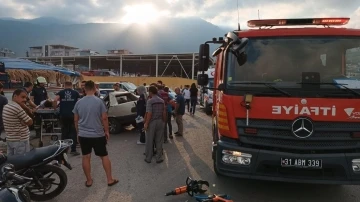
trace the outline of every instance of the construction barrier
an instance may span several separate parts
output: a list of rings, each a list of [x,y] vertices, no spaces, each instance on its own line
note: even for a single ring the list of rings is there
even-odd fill
[[[118,82],[125,81],[133,83],[138,86],[143,84],[146,83],[146,85],[150,85],[152,83],[157,83],[157,81],[161,80],[165,85],[173,89],[176,87],[178,87],[186,85],[190,85],[194,82],[196,85],[196,80],[174,77],[117,77],[97,76],[83,76],[85,81],[86,80],[91,80],[95,82]]]

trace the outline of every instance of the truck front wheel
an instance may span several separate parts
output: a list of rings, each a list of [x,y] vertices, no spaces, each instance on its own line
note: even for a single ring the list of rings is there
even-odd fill
[[[215,125],[213,125],[213,140],[212,151],[213,167],[214,171],[217,176],[221,176],[223,175],[218,172],[216,161],[217,163],[217,144],[219,137],[218,139],[217,126]]]
[[[213,157],[213,167],[214,171],[217,176],[222,176],[218,171],[216,161],[217,163],[217,159],[216,155],[217,157],[216,152],[216,146],[213,146],[213,155],[212,153]]]

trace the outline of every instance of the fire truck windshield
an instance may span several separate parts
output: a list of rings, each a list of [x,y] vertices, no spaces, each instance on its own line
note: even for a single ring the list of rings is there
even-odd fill
[[[249,38],[248,46],[246,47],[247,61],[242,67],[238,65],[235,55],[229,52],[226,57],[226,88],[230,91],[237,91],[237,93],[251,89],[259,92],[264,91],[267,87],[260,84],[253,84],[250,82],[271,82],[274,87],[278,88],[290,93],[296,91],[295,95],[304,96],[305,91],[301,91],[301,83],[304,82],[304,73],[314,74],[320,76],[319,82],[334,82],[343,84],[345,83],[348,88],[360,90],[360,81],[356,81],[360,78],[360,37],[313,37],[309,38],[305,37],[279,37],[275,38]],[[322,85],[315,91],[338,91],[340,87],[336,85]]]

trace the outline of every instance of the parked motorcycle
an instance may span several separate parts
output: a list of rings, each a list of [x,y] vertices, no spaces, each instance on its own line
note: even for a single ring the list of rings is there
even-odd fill
[[[8,156],[5,163],[14,165],[14,167],[16,174],[30,178],[32,178],[32,180],[26,188],[30,195],[31,200],[39,201],[43,201],[50,200],[62,193],[65,188],[67,184],[67,176],[65,172],[61,167],[61,164],[71,170],[72,168],[68,161],[67,152],[69,148],[73,143],[73,141],[69,139],[70,140],[58,140],[52,145],[44,147],[36,148],[22,155]],[[60,182],[54,182],[57,180],[53,177],[58,176]],[[16,181],[14,184],[19,185]]]
[[[1,169],[0,186],[0,201],[11,202],[31,202],[30,196],[28,190],[27,192],[26,187],[30,184],[33,179],[18,175],[15,172],[13,165],[9,164],[5,164]],[[14,182],[20,183],[20,185],[13,185],[13,181]],[[2,156],[1,159],[5,158],[7,158]]]

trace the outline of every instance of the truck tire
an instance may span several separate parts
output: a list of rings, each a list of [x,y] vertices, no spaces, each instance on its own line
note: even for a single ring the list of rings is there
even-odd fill
[[[213,167],[215,173],[218,177],[223,176],[222,174],[218,172],[217,166],[216,163],[218,159],[217,158],[217,146],[213,146],[216,144],[217,144],[218,140],[217,129],[216,125],[213,125],[213,140],[212,151]]]

